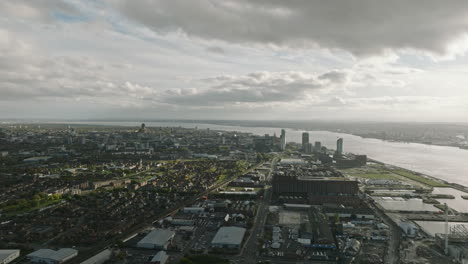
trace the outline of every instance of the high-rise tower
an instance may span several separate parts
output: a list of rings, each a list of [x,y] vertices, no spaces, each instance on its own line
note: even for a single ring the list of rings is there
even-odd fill
[[[343,139],[341,138],[340,137],[337,141],[336,153],[340,155],[344,154],[343,153]]]
[[[285,150],[286,144],[286,133],[284,129],[282,129],[281,132],[281,137],[280,135],[281,142],[280,146],[281,150]]]
[[[303,132],[302,135],[302,148],[305,152],[306,149],[306,146],[309,142],[309,133],[305,132]]]

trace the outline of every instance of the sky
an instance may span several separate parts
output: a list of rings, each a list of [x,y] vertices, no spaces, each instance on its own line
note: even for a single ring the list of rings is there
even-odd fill
[[[450,0],[354,0],[350,1],[334,0],[222,0],[1,0],[0,5],[0,118],[49,119],[214,119],[267,120],[332,120],[468,122],[468,1]]]

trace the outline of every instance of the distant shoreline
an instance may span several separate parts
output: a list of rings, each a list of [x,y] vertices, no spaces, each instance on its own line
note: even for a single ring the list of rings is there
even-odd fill
[[[376,137],[372,137],[359,134],[355,133],[341,132],[340,133],[348,134],[361,137],[361,138],[372,139],[376,139],[388,142],[407,143],[409,144],[410,143],[422,144],[432,146],[436,146],[453,147],[465,150],[468,150],[468,146],[461,146],[452,144],[434,143],[425,142],[409,141],[396,140],[386,139]],[[332,132],[338,132],[336,131],[329,131]]]
[[[41,123],[37,122],[31,123],[9,123],[13,125],[29,125],[36,126],[40,125],[54,127],[72,125],[78,127],[87,127],[116,128],[136,128],[140,126],[141,122],[137,121],[128,122],[102,121],[91,121],[86,122],[72,121],[68,122],[45,122]],[[222,131],[235,131],[236,127],[252,128],[256,127],[263,128],[282,129],[279,127],[272,127],[264,125],[256,126],[248,124],[241,124],[229,123],[219,124],[204,122],[188,122],[184,125],[176,122],[154,122],[155,123],[167,123],[164,125],[160,125],[160,127],[182,127],[190,125],[195,128],[197,124],[204,125],[223,126],[224,129],[213,127],[213,130]],[[417,142],[409,142],[385,140],[373,137],[364,137],[360,135],[344,132],[346,131],[326,130],[308,130],[300,128],[288,127],[283,127],[297,131],[323,131],[333,133],[340,133],[359,137],[365,139],[369,139],[371,138],[379,140],[383,142],[412,143],[426,145],[432,145],[430,144]],[[466,149],[448,145],[438,145],[432,144],[433,145],[457,149],[466,150]],[[413,172],[446,182],[439,178],[422,173],[423,172],[414,171]],[[386,163],[374,160],[382,163],[401,168],[408,171],[413,171],[390,163]],[[146,122],[149,128],[159,126],[156,124],[151,124],[152,122]],[[372,160],[372,155],[365,153],[363,153],[368,155]],[[0,126],[7,126],[7,124],[0,124]],[[460,188],[467,188],[464,186],[460,185]],[[454,185],[454,183],[450,183],[448,184]]]
[[[135,123],[135,127],[139,127],[141,123],[149,122],[150,123],[154,122],[155,123],[161,122],[162,123],[179,123],[215,125],[229,126],[236,127],[234,126],[247,127],[254,127],[273,128],[268,124],[253,124],[245,123],[245,121],[240,121],[232,120],[234,121],[210,120],[169,120],[147,121],[117,121],[89,120],[81,121],[77,120],[71,121],[51,121],[33,122],[27,119],[23,122],[17,121],[4,121],[0,122],[0,127],[3,125],[12,125],[16,124],[21,125],[67,125],[71,124],[79,126],[90,126],[113,127],[133,127],[133,126],[110,124],[104,124],[107,123]],[[468,150],[468,146],[462,146],[455,144],[450,144],[415,141],[411,141],[387,139],[372,136],[368,136],[364,134],[349,132],[344,130],[332,129],[311,129],[286,126],[281,127],[277,126],[278,129],[285,128],[296,130],[313,131],[323,131],[346,134],[356,136],[367,139],[375,139],[387,142],[406,143],[424,144],[422,145],[434,146],[453,147],[464,150]],[[91,124],[94,123],[101,123],[99,124]]]
[[[449,185],[446,187],[438,187],[441,188],[451,188],[456,189],[463,192],[468,193],[468,186],[461,185],[456,183],[452,183],[442,179],[429,175],[420,172],[405,168],[395,165],[383,162],[370,158],[368,158],[368,161],[380,164],[385,165],[391,166],[397,168],[397,169],[405,171],[431,179],[435,181],[443,183]]]

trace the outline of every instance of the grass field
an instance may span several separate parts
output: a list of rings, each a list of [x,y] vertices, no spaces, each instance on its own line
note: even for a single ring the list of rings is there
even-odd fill
[[[393,170],[392,172],[405,177],[412,180],[425,184],[432,187],[445,187],[449,186],[449,185],[421,176],[420,176],[404,170]]]
[[[357,169],[356,168],[350,169],[340,170],[345,174],[355,177],[366,179],[389,179],[394,180],[405,181],[405,178],[432,187],[449,187],[450,185],[419,175],[403,169],[395,168],[390,168],[380,164],[374,164],[365,168],[361,168]]]
[[[444,204],[434,204],[435,207],[443,211],[445,211],[446,208]],[[449,210],[454,211],[456,212],[457,211],[449,207]]]
[[[386,179],[395,180],[399,180],[398,177],[395,176],[389,173],[363,173],[361,174],[353,174],[350,176],[356,177],[368,179]]]
[[[55,204],[59,203],[63,200],[60,199],[58,200],[50,200],[42,202],[36,206],[25,208],[6,213],[6,215],[7,217],[11,217],[17,215],[27,213],[36,210]]]

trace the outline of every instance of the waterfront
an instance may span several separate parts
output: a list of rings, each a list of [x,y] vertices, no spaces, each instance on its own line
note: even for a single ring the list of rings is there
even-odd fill
[[[451,208],[461,213],[468,213],[468,200],[463,199],[462,196],[467,195],[467,193],[451,188],[434,188],[432,193],[435,194],[444,194],[453,195],[455,199],[437,199],[441,204],[446,203]]]
[[[432,237],[439,233],[445,233],[445,222],[439,221],[415,221],[416,225],[417,223],[425,233]],[[457,225],[462,225],[468,228],[468,224],[464,222],[449,222],[448,224],[450,229]]]
[[[429,145],[414,143],[390,142],[377,139],[365,138],[353,135],[324,131],[310,131],[310,142],[321,141],[324,146],[335,149],[336,141],[340,137],[344,139],[344,151],[359,154],[364,154],[373,159],[383,162],[429,175],[446,181],[468,186],[468,169],[465,165],[468,158],[468,150],[466,150],[454,147]],[[191,122],[146,122],[147,126],[163,126],[167,127],[176,126],[191,128],[197,127],[201,129],[209,128],[215,130],[247,132],[259,135],[270,134],[280,135],[281,128],[260,127],[229,126],[210,124],[206,124]],[[139,126],[138,122],[70,122],[70,124],[88,124],[109,125],[132,126]],[[288,142],[301,142],[301,134],[305,131],[285,128]]]
[[[424,212],[439,212],[440,210],[436,208],[433,204],[429,204],[423,203],[422,199],[414,198],[410,199],[406,199],[399,197],[375,197],[374,200],[381,206],[386,210],[391,211],[398,211],[413,212],[417,211]]]

